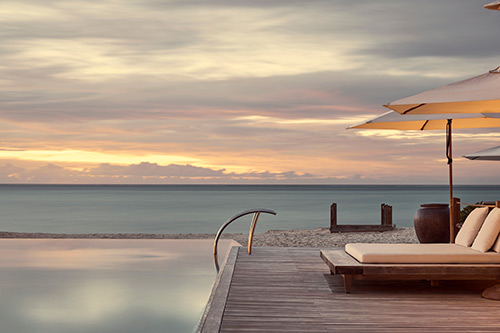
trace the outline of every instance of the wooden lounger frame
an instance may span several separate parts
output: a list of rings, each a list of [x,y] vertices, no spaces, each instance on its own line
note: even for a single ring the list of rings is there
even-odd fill
[[[500,280],[500,264],[362,264],[352,257],[342,249],[335,249],[333,250],[321,250],[320,256],[330,268],[331,274],[338,274],[342,275],[344,282],[344,288],[346,293],[350,293],[352,288],[352,281],[357,280],[430,280],[433,286],[437,285],[439,280]]]

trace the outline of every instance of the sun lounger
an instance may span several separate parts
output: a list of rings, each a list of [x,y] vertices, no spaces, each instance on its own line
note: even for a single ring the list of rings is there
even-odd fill
[[[332,274],[341,274],[344,280],[345,293],[350,293],[353,280],[374,279],[397,280],[430,280],[434,286],[440,280],[500,280],[500,240],[498,236],[500,232],[500,208],[495,208],[490,212],[477,210],[464,224],[457,238],[458,244],[364,244],[347,244],[345,249],[322,250],[320,254],[322,258],[329,267]]]
[[[424,263],[419,262],[413,263],[409,262],[403,263],[362,263],[354,258],[343,249],[336,250],[321,250],[321,257],[329,267],[332,274],[341,274],[344,280],[345,293],[350,293],[353,280],[374,279],[397,280],[430,280],[434,286],[438,280],[500,280],[500,253],[485,253],[484,258],[488,261],[494,257],[499,261],[496,263]],[[431,255],[432,259],[428,261],[436,260],[436,256]],[[440,244],[445,246],[448,245],[452,246],[455,244]],[[418,261],[425,261],[421,256]],[[430,244],[413,244],[417,246]],[[405,244],[393,244],[396,245],[407,245]]]

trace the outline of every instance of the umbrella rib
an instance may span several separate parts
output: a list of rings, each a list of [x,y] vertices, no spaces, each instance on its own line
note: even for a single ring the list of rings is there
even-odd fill
[[[425,126],[428,124],[429,120],[426,120],[422,127],[420,129],[421,131],[424,130]]]
[[[425,103],[421,103],[423,104],[418,105],[407,110],[402,113],[403,115],[408,113],[416,109],[425,105],[427,104]]]

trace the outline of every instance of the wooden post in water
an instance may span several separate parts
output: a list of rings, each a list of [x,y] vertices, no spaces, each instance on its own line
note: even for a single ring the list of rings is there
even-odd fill
[[[392,206],[391,206],[384,203],[382,204],[381,205],[381,225],[383,226],[385,225],[392,226]]]
[[[334,231],[337,226],[337,204],[333,202],[330,208],[330,232],[334,232]]]

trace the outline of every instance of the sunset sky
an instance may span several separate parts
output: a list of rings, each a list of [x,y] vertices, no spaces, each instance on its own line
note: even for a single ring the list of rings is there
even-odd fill
[[[0,6],[0,134],[0,183],[123,183],[168,184],[172,183],[287,184],[447,184],[444,131],[417,132],[345,130],[349,126],[387,112],[382,104],[446,84],[484,73],[500,65],[500,12],[482,8],[489,1],[469,0],[359,0],[113,0],[91,1],[52,0],[6,0]],[[474,130],[457,130],[454,134],[455,180],[456,184],[500,184],[499,162],[465,160],[462,155],[500,145],[500,128]]]

